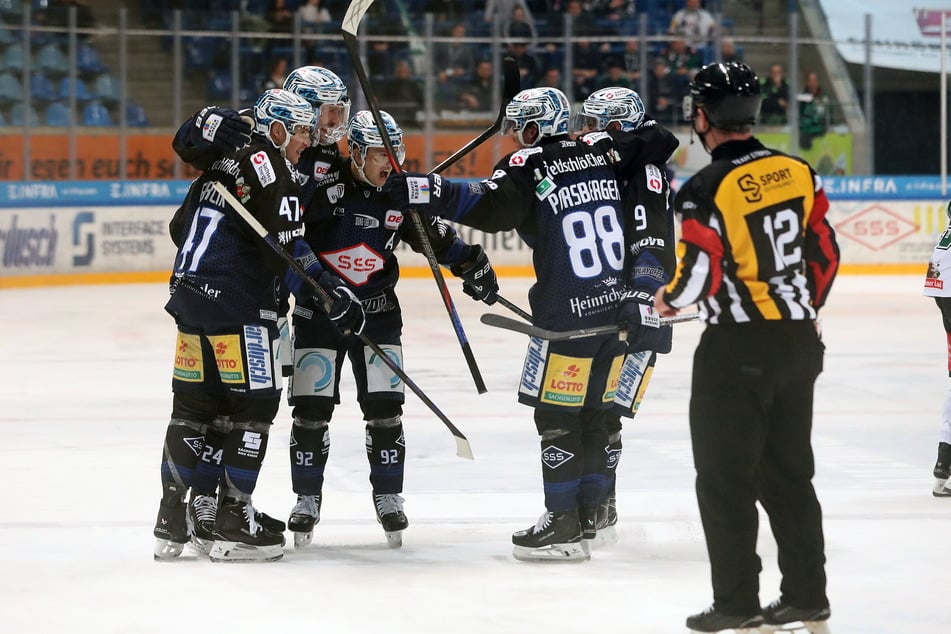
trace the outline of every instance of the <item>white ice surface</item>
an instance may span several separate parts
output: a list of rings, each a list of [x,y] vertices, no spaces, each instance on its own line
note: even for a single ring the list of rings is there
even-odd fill
[[[271,564],[213,564],[189,553],[173,563],[153,563],[151,531],[160,494],[158,464],[169,408],[174,325],[162,308],[167,292],[162,284],[0,290],[0,631],[7,633],[359,633],[684,632],[683,618],[711,603],[708,565],[693,489],[693,473],[686,417],[692,353],[702,327],[697,323],[677,326],[674,352],[661,359],[638,419],[626,427],[618,488],[620,543],[580,565],[525,564],[511,558],[510,533],[532,524],[543,509],[538,447],[530,411],[514,399],[526,338],[482,325],[477,315],[489,309],[466,298],[450,279],[456,303],[490,392],[477,395],[432,279],[406,279],[399,286],[405,321],[405,369],[471,441],[476,461],[459,460],[449,431],[410,393],[404,417],[408,447],[405,494],[410,525],[401,550],[389,549],[373,515],[360,417],[349,376],[334,420],[322,518],[310,548],[296,552],[289,543],[282,561]],[[838,634],[945,634],[951,622],[948,591],[951,569],[951,499],[934,499],[930,492],[942,403],[948,388],[944,336],[936,306],[921,295],[919,277],[840,277],[823,316],[827,359],[817,386],[814,438],[817,466],[816,486],[824,509],[832,628]],[[287,452],[290,415],[282,406],[255,496],[256,507],[284,519],[293,504]],[[760,531],[761,601],[766,604],[779,593],[775,547],[764,516]],[[526,307],[527,280],[502,279],[504,296]]]

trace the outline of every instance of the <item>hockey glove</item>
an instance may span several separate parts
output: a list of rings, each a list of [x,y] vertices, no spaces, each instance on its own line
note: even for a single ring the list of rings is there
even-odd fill
[[[438,175],[432,175],[402,172],[404,173],[392,173],[384,185],[383,190],[388,196],[389,203],[394,209],[403,210],[409,207],[427,207],[439,201],[442,191],[442,178]]]
[[[616,323],[619,327],[627,331],[628,350],[631,352],[652,351],[665,354],[671,350],[672,338],[672,327],[660,325],[660,316],[653,308],[653,297],[646,292],[631,291],[621,302],[617,310]]]
[[[342,283],[329,292],[332,303],[328,312],[328,316],[340,334],[345,336],[350,334],[359,335],[363,332],[366,318],[361,302],[352,291]]]
[[[235,110],[228,108],[219,108],[212,105],[203,109],[195,119],[195,124],[198,134],[202,140],[209,143],[215,148],[224,154],[230,154],[250,143],[252,128],[251,119],[242,116]]]
[[[481,301],[489,305],[496,303],[499,289],[496,274],[492,267],[484,250],[481,245],[472,245],[469,256],[465,262],[461,262],[449,269],[454,275],[463,279],[463,292],[477,301]]]
[[[316,255],[303,239],[298,239],[294,242],[292,254],[297,263],[307,272],[308,276],[320,283],[320,277],[326,275],[334,277],[325,271]],[[313,295],[313,290],[293,268],[288,268],[284,278],[285,285],[298,300],[303,300]],[[336,285],[326,287],[320,284],[329,294]],[[341,284],[344,283],[337,278],[333,278]]]

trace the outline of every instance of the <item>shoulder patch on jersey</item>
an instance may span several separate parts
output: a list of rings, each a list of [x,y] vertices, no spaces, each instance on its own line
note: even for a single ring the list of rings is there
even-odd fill
[[[331,204],[334,204],[344,196],[345,189],[345,185],[343,183],[339,183],[331,187],[327,188],[327,193],[328,199]]]
[[[528,159],[528,157],[534,154],[542,152],[542,148],[536,147],[526,148],[518,150],[511,155],[508,162],[509,166],[521,166],[525,164]]]
[[[584,143],[589,145],[593,145],[603,140],[613,138],[606,132],[601,131],[597,132],[594,132],[584,135],[581,139]]]
[[[661,170],[656,165],[650,164],[645,165],[646,181],[648,190],[657,193],[662,193],[664,180]]]
[[[384,221],[384,227],[389,230],[394,231],[398,229],[402,223],[404,218],[403,212],[398,210],[387,210]]]
[[[276,172],[266,152],[261,151],[253,154],[250,159],[253,167],[257,175],[262,187],[264,187],[277,181]]]

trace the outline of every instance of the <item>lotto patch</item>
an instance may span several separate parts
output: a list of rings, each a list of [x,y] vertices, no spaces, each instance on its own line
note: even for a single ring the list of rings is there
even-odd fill
[[[173,372],[174,378],[182,381],[199,383],[204,381],[202,353],[199,336],[179,332],[177,337],[175,358]]]
[[[240,339],[239,335],[220,335],[208,337],[215,355],[215,361],[221,381],[228,384],[243,384],[245,380],[241,354]]]
[[[583,405],[590,377],[592,359],[571,357],[555,354],[551,354],[548,358],[548,362],[540,398],[542,403],[579,407]]]
[[[621,373],[621,369],[625,359],[625,355],[617,355],[613,361],[606,382],[606,389],[602,397],[602,402],[606,403],[613,402],[618,388]]]

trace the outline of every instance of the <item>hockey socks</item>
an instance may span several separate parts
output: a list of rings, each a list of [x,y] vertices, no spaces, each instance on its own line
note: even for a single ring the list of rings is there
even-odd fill
[[[322,490],[325,469],[329,456],[330,444],[329,427],[326,421],[317,421],[295,418],[291,432],[289,450],[293,491],[300,495],[319,495]]]
[[[243,422],[234,424],[234,428],[225,435],[223,450],[224,481],[223,494],[249,502],[254,489],[267,448],[269,423]]]
[[[403,487],[404,467],[406,449],[401,418],[397,417],[370,420],[366,426],[366,450],[370,468],[370,483],[375,494],[394,494],[402,492]]]

